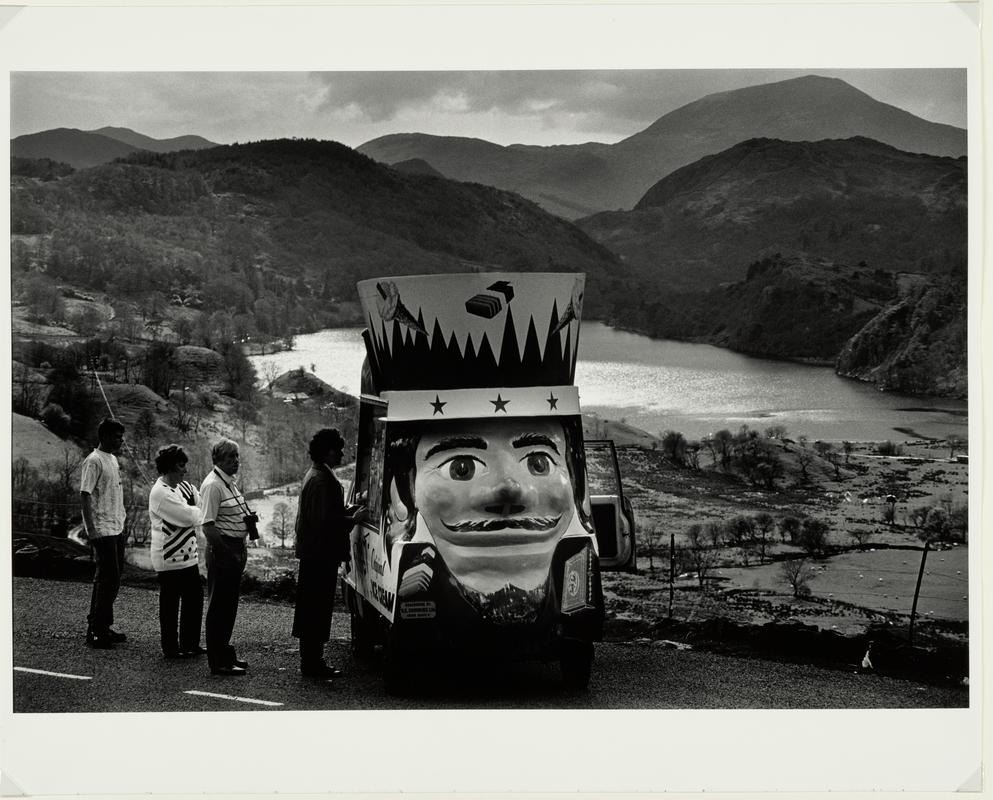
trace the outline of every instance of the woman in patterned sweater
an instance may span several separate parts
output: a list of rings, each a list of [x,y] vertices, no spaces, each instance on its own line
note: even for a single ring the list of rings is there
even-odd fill
[[[189,658],[205,652],[200,645],[200,634],[203,611],[203,592],[199,567],[197,524],[201,513],[199,491],[184,479],[188,458],[183,449],[176,445],[169,445],[158,450],[155,461],[159,477],[149,493],[149,512],[151,523],[151,562],[158,575],[160,588],[159,611],[162,650],[166,658]]]

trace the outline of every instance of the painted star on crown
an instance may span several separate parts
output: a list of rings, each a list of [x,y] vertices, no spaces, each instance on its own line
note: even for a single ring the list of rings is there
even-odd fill
[[[495,405],[494,412],[502,411],[506,414],[506,405],[511,401],[507,400],[503,400],[500,394],[498,393],[497,399],[489,402]]]
[[[448,403],[440,401],[440,397],[437,393],[435,401],[428,403],[433,407],[434,411],[432,416],[439,413],[443,415],[443,407]]]
[[[549,398],[546,398],[546,402],[549,402],[550,410],[557,409],[558,398],[555,398],[553,393],[550,391]]]

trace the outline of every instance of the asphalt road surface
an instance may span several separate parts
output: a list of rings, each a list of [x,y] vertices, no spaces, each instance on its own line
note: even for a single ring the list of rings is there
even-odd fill
[[[115,628],[127,633],[129,641],[110,650],[91,650],[83,643],[90,588],[87,583],[15,578],[13,582],[13,712],[88,712],[445,709],[673,709],[935,708],[969,706],[966,687],[939,687],[846,670],[733,657],[645,642],[598,643],[591,686],[586,693],[570,694],[562,689],[557,665],[534,662],[487,669],[440,670],[424,679],[411,694],[399,698],[386,693],[375,661],[357,661],[350,656],[347,614],[335,614],[328,657],[346,672],[330,686],[299,677],[297,640],[291,637],[292,605],[243,598],[233,640],[241,657],[250,661],[249,675],[238,678],[211,676],[204,656],[192,661],[163,660],[158,645],[157,592],[151,589],[123,586],[115,608]]]

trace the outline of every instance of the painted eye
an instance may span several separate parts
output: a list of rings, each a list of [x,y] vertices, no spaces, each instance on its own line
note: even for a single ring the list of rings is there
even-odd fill
[[[449,474],[452,479],[458,481],[466,481],[471,480],[475,473],[475,460],[466,456],[459,456],[452,459],[449,463]]]
[[[546,453],[540,452],[529,453],[526,459],[528,469],[531,474],[537,476],[543,476],[548,475],[550,471],[551,459]]]

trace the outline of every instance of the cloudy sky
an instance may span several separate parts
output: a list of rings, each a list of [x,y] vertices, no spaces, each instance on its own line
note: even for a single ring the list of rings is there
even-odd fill
[[[712,70],[403,72],[14,72],[11,77],[11,137],[59,127],[93,130],[107,125],[127,127],[158,139],[194,133],[220,143],[295,136],[336,140],[353,147],[385,133],[413,132],[476,137],[502,144],[522,143],[548,145],[591,141],[614,142],[640,131],[666,113],[710,93],[810,74],[838,77],[878,99],[932,121],[966,127],[966,82],[964,69],[805,70]]]

